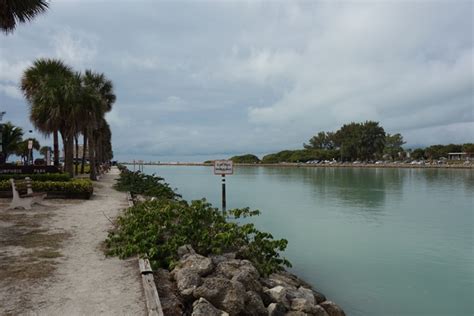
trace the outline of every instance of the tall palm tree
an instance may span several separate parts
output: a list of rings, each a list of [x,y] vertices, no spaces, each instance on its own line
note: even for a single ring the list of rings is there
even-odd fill
[[[21,88],[26,98],[30,104],[30,119],[36,128],[46,136],[53,134],[53,139],[54,161],[55,166],[59,166],[59,142],[58,133],[62,133],[65,155],[68,151],[69,143],[72,139],[67,139],[70,135],[70,129],[76,127],[71,125],[70,119],[74,113],[71,109],[76,97],[77,84],[77,80],[71,68],[59,60],[53,59],[38,59],[24,73],[21,82]],[[65,158],[65,167],[66,171],[71,172],[72,170],[66,162],[66,155]]]
[[[40,145],[38,141],[34,138],[29,138],[31,139],[26,139],[19,143],[15,151],[16,155],[21,157],[25,165],[28,161],[30,157],[30,150],[28,146],[29,141],[32,141],[32,147],[31,151],[34,150],[38,150],[40,149]],[[33,156],[31,153],[31,158],[32,160]]]
[[[48,7],[48,1],[44,0],[0,0],[0,28],[4,33],[8,33],[13,32],[16,26],[19,22],[23,23],[31,20],[37,15],[46,11]]]
[[[99,152],[98,146],[100,145],[99,139],[101,136],[100,130],[106,125],[108,125],[104,118],[106,112],[109,112],[112,108],[112,106],[116,99],[113,89],[113,85],[111,81],[106,78],[104,74],[100,74],[89,70],[88,69],[82,77],[85,99],[85,103],[89,104],[84,108],[88,110],[86,115],[88,124],[83,127],[85,136],[84,147],[84,153],[87,143],[91,169],[90,176],[92,180],[97,180],[97,160]]]
[[[15,126],[10,122],[6,122],[3,126],[2,135],[2,149],[3,157],[0,157],[0,164],[6,162],[8,158],[11,154],[15,153],[20,143],[22,142],[23,132],[22,128]]]

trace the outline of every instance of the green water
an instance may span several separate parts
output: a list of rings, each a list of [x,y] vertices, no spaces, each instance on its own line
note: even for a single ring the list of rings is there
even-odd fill
[[[264,213],[254,220],[259,228],[273,233],[275,237],[289,239],[289,245],[285,255],[293,264],[293,271],[343,307],[349,315],[474,315],[474,194],[474,172],[466,170],[380,169],[239,167],[233,176],[227,176],[228,208],[249,206]],[[161,175],[187,199],[206,197],[216,206],[220,205],[220,177],[213,175],[210,167],[147,166],[144,171]]]

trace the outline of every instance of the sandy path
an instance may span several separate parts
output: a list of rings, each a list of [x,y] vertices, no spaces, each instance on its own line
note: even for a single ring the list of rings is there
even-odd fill
[[[117,168],[108,173],[96,184],[94,196],[91,200],[65,204],[54,210],[54,215],[48,225],[50,232],[59,231],[66,231],[72,235],[65,241],[61,250],[62,257],[59,261],[53,276],[37,285],[33,285],[28,292],[29,300],[33,303],[30,308],[17,310],[21,313],[43,315],[145,315],[145,304],[136,260],[123,261],[117,258],[105,257],[102,249],[102,245],[112,225],[104,215],[110,218],[114,218],[128,205],[125,194],[114,190],[112,186],[118,173]]]

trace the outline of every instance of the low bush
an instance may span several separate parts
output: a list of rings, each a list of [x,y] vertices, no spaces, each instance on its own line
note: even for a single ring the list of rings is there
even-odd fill
[[[168,199],[172,199],[180,197],[168,184],[163,182],[164,179],[155,175],[148,175],[143,173],[139,171],[133,172],[123,168],[119,178],[115,184],[115,188],[120,191],[130,191],[134,195],[139,194],[147,196]]]
[[[42,173],[40,174],[0,174],[0,181],[4,180],[8,180],[12,178],[16,180],[22,180],[28,177],[32,180],[35,181],[69,181],[71,178],[69,174],[67,173]]]
[[[246,155],[234,156],[229,159],[231,160],[235,163],[240,163],[255,164],[260,163],[260,159],[256,156],[252,154],[244,154]]]
[[[93,193],[93,186],[92,182],[88,179],[73,179],[69,181],[32,181],[32,188],[34,192],[61,193],[67,196],[80,196],[85,198],[89,198]],[[8,180],[0,181],[0,191],[7,191],[11,192],[11,184]],[[17,185],[18,190],[22,193],[26,193],[26,183],[23,181],[19,181]]]
[[[180,200],[162,200],[149,201],[138,204],[126,210],[124,214],[118,218],[116,230],[109,233],[106,243],[108,255],[114,255],[125,258],[135,255],[145,256],[149,259],[154,267],[160,267],[172,269],[178,259],[177,254],[178,247],[190,243],[197,253],[204,255],[237,252],[238,257],[250,260],[263,276],[273,272],[281,270],[285,266],[291,266],[288,260],[280,256],[280,252],[286,249],[287,243],[286,239],[274,240],[271,234],[257,230],[252,223],[239,224],[237,220],[246,217],[258,215],[260,211],[251,211],[247,208],[222,212],[212,206],[204,200],[197,200],[190,203]]]

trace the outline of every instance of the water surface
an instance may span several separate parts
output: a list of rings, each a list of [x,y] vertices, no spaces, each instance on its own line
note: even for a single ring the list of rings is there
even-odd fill
[[[470,170],[318,168],[238,167],[234,175],[227,177],[227,208],[248,207],[261,210],[263,214],[253,220],[260,229],[271,232],[275,237],[289,239],[289,244],[285,255],[293,264],[293,271],[344,308],[349,315],[474,315],[474,246],[473,237],[474,173]],[[211,167],[157,166],[145,166],[145,172],[161,175],[188,200],[205,197],[216,206],[220,206],[220,176],[213,176]]]

